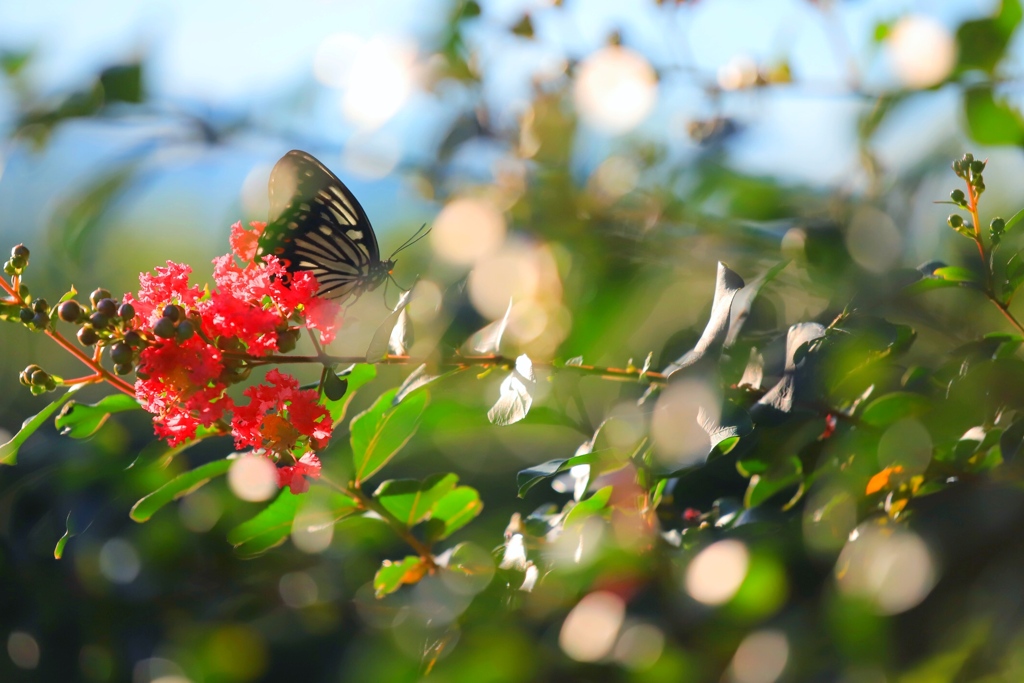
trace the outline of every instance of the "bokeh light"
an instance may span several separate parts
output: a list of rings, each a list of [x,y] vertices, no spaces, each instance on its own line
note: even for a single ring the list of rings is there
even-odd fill
[[[617,594],[603,591],[597,591],[587,595],[573,608],[564,621],[559,636],[559,644],[566,655],[580,662],[595,662],[604,658],[612,651],[625,617],[625,603]]]
[[[668,386],[658,398],[652,418],[651,430],[656,456],[663,465],[674,468],[679,468],[703,462],[710,448],[710,437],[700,423],[706,420],[717,422],[721,404],[715,392],[705,383],[698,380],[685,380]]]
[[[836,577],[840,589],[843,593],[868,599],[881,614],[899,614],[919,604],[929,594],[937,579],[937,568],[929,548],[918,535],[906,528],[884,526],[875,521],[866,521],[857,528],[839,556],[835,569]]]
[[[293,521],[291,537],[292,541],[298,549],[306,553],[315,554],[325,551],[330,545],[333,539],[334,529],[334,521],[330,511],[319,506],[315,503],[309,503],[300,508]]]
[[[141,570],[141,560],[133,544],[123,538],[113,538],[104,543],[99,553],[99,568],[104,577],[116,584],[128,584],[133,582],[138,576]]]
[[[905,87],[912,88],[926,88],[942,82],[951,72],[956,62],[957,50],[955,39],[949,29],[930,17],[919,15],[909,15],[898,20],[891,30],[886,44],[889,57],[896,75]]]
[[[625,133],[634,128],[646,118],[653,108],[657,99],[658,89],[657,77],[652,67],[644,57],[633,51],[619,46],[608,46],[590,55],[579,66],[573,92],[576,107],[582,120],[588,125],[602,132],[613,134]]]
[[[789,656],[789,643],[785,634],[777,630],[763,630],[753,632],[742,641],[735,654],[730,666],[730,679],[736,683],[774,683],[784,672]]]
[[[850,255],[857,263],[866,269],[875,272],[882,272],[899,263],[903,249],[903,238],[893,220],[885,213],[871,207],[860,207],[851,219],[845,238]]]
[[[435,254],[440,258],[452,264],[468,266],[473,264],[494,251],[504,242],[506,230],[505,218],[487,199],[464,197],[453,200],[443,208],[434,221],[429,238]]]
[[[201,489],[182,498],[178,508],[178,514],[184,527],[196,533],[204,533],[212,529],[221,516],[222,512],[222,504],[217,496],[203,489]]]
[[[665,635],[658,627],[647,623],[635,623],[631,625],[627,623],[620,635],[614,649],[613,655],[614,659],[627,668],[638,671],[646,670],[653,666],[661,656],[665,645]]]
[[[277,469],[268,458],[257,455],[244,455],[237,458],[228,471],[228,484],[230,489],[239,499],[251,502],[258,502],[270,499],[278,490]]]
[[[317,583],[309,573],[302,571],[284,573],[278,581],[278,590],[283,602],[289,607],[298,609],[310,606],[317,603],[319,592]]]
[[[18,668],[28,670],[37,669],[41,654],[38,642],[31,634],[23,631],[14,631],[9,634],[7,641],[7,653],[11,660]]]
[[[722,605],[727,602],[736,594],[746,577],[750,559],[749,553],[745,545],[737,540],[728,539],[714,543],[701,551],[687,567],[685,578],[685,586],[688,593],[697,601],[710,606]]]
[[[398,112],[412,93],[414,85],[415,49],[409,45],[401,42],[380,38],[374,38],[362,44],[349,64],[341,102],[342,110],[347,119],[365,128],[375,128],[386,122]]]

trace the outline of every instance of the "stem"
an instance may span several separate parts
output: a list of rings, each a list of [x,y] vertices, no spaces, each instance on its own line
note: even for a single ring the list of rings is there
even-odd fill
[[[648,371],[644,372],[639,368],[618,368],[587,365],[571,365],[554,361],[533,361],[533,367],[544,367],[594,376],[609,380],[626,382],[632,381],[661,386],[667,382],[667,376],[661,373]],[[348,365],[368,362],[365,356],[334,356],[327,354],[322,354],[307,356],[295,356],[276,354],[256,357],[243,353],[225,352],[224,355],[243,359],[250,365],[284,364],[288,363],[343,364]],[[441,360],[439,364],[443,367],[467,368],[472,366],[487,367],[514,367],[515,359],[495,354],[472,356],[455,355]],[[422,363],[426,359],[419,359],[404,355],[387,355],[376,364],[399,365]]]
[[[57,331],[47,329],[46,334],[63,348],[78,359],[88,367],[93,370],[104,380],[110,383],[113,387],[130,396],[135,397],[134,388],[125,381],[114,375],[100,365],[98,361],[94,361],[68,341],[66,338]]]
[[[978,209],[979,196],[971,182],[967,181],[967,188],[968,210],[974,226],[974,233],[973,238],[977,246],[986,278],[985,296],[1018,332],[1024,335],[1024,325],[1013,316],[1008,307],[1009,302],[1004,303],[999,300],[994,290],[994,274],[991,261],[986,256],[981,230]]]
[[[431,549],[412,534],[408,527],[395,517],[377,501],[365,495],[359,487],[352,483],[347,486],[342,486],[321,475],[320,480],[344,494],[352,498],[365,510],[373,512],[382,518],[392,529],[402,539],[418,554],[431,571],[437,568]]]
[[[973,239],[979,251],[979,255],[986,278],[986,291],[990,298],[994,298],[993,283],[993,274],[991,266],[985,252],[984,243],[982,237],[980,222],[978,211],[978,204],[979,196],[971,182],[967,179],[966,183],[967,187],[968,209],[974,228],[974,232]]]
[[[991,291],[986,291],[986,296],[992,303],[1015,328],[1024,336],[1024,325],[1014,317],[1008,309],[1008,306],[998,300]]]

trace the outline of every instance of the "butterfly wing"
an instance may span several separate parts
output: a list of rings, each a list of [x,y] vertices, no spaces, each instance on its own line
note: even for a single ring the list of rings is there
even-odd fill
[[[290,272],[308,270],[315,275],[319,284],[318,295],[333,299],[344,299],[375,287],[380,283],[381,262],[376,237],[363,208],[345,185],[318,160],[306,152],[292,150],[279,160],[270,174],[269,189],[271,211],[270,220],[260,239],[256,258],[269,254],[279,257]]]

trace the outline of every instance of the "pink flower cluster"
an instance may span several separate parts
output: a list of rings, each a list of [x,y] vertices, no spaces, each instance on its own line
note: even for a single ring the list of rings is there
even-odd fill
[[[266,374],[266,383],[249,387],[243,392],[249,403],[240,406],[226,393],[227,387],[248,376],[247,361],[282,352],[282,344],[293,346],[301,325],[318,333],[324,345],[333,340],[340,321],[341,306],[332,301],[316,297],[318,286],[311,272],[289,273],[273,255],[254,263],[258,238],[266,224],[252,223],[250,230],[236,222],[231,231],[232,253],[214,260],[214,289],[189,286],[190,266],[168,262],[167,267],[141,274],[139,293],[123,298],[136,308],[135,329],[154,342],[141,351],[135,393],[145,409],[154,414],[155,433],[174,446],[195,437],[198,428],[229,424],[237,447],[260,449],[276,460],[286,456],[295,464],[279,468],[280,483],[298,493],[309,487],[303,475],[319,476],[319,461],[313,454],[296,461],[293,454],[298,446],[323,448],[331,436],[332,425],[328,410],[319,404],[316,390],[301,390],[296,379],[275,369]],[[195,333],[166,339],[153,334],[154,326],[165,316],[168,305],[179,307],[179,318],[188,321]]]

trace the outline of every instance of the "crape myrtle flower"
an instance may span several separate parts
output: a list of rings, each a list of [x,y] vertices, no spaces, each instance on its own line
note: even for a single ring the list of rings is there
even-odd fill
[[[245,379],[250,371],[245,361],[291,350],[301,325],[318,333],[323,344],[333,341],[340,323],[340,304],[316,297],[317,282],[312,272],[289,273],[274,255],[264,256],[261,261],[252,261],[265,223],[252,223],[248,229],[237,223],[231,227],[231,253],[214,260],[214,288],[190,285],[191,266],[169,262],[163,267],[141,274],[138,295],[127,294],[123,299],[136,311],[132,326],[150,342],[140,352],[135,393],[145,409],[154,415],[154,432],[173,446],[195,438],[198,428],[230,423],[237,448],[253,447],[276,460],[286,457],[296,464],[281,468],[280,483],[298,493],[309,488],[305,476],[319,476],[319,460],[311,453],[295,462],[293,451],[326,447],[332,427],[328,411],[319,404],[316,390],[300,390],[296,379],[275,369],[267,374],[265,383],[245,389],[248,405],[239,405],[226,393],[228,386]]]

